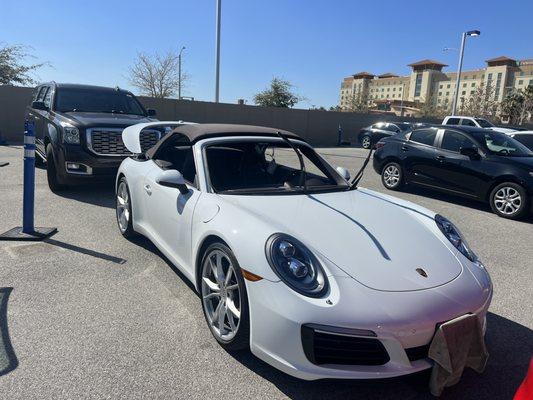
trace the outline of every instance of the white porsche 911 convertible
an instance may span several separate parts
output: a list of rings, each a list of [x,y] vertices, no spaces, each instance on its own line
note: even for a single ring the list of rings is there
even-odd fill
[[[293,133],[257,126],[211,124],[190,124],[166,121],[134,125],[123,130],[123,142],[134,155],[124,160],[117,174],[116,191],[116,210],[119,229],[123,236],[144,235],[193,283],[199,292],[207,324],[219,344],[229,350],[249,348],[256,356],[290,375],[309,380],[324,378],[368,379],[404,375],[430,368],[433,364],[427,353],[439,325],[468,314],[476,316],[479,331],[485,331],[485,318],[492,296],[492,286],[488,273],[455,226],[445,218],[414,204],[357,186],[344,168],[334,169],[303,140]],[[143,153],[139,142],[143,129],[173,126],[156,145]]]

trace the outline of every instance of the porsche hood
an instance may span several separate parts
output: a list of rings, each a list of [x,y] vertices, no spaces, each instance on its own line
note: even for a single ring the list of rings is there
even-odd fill
[[[272,224],[282,232],[292,235],[329,260],[348,275],[367,287],[384,291],[407,291],[427,289],[445,284],[460,275],[463,267],[433,221],[433,214],[419,210],[369,190],[360,189],[355,191],[321,194],[285,196],[231,196],[231,202],[237,206]]]

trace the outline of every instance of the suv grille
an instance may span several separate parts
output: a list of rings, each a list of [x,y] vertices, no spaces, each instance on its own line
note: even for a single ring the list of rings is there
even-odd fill
[[[122,155],[126,156],[131,154],[127,149],[122,141],[122,129],[98,128],[87,129],[87,145],[93,152],[99,155]],[[145,152],[156,144],[160,138],[161,135],[159,131],[153,130],[143,130],[140,135],[140,142],[142,151]]]
[[[388,362],[390,358],[382,343],[378,339],[366,338],[316,330],[308,326],[302,326],[302,342],[304,351],[309,361],[316,365],[325,364],[350,365],[382,365]]]

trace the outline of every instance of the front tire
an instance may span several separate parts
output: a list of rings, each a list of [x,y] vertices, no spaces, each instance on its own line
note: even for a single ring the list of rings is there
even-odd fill
[[[202,307],[206,321],[214,337],[223,348],[230,351],[249,349],[249,312],[246,288],[239,264],[233,253],[225,244],[216,242],[210,245],[206,250],[202,259],[201,268],[201,285]]]
[[[137,235],[133,227],[133,219],[131,198],[129,188],[125,177],[122,177],[119,182],[117,187],[116,200],[116,213],[117,221],[120,232],[122,236],[129,239]]]
[[[364,135],[362,138],[361,143],[363,148],[366,149],[370,149],[372,145],[372,140],[370,136],[368,135]]]
[[[511,219],[519,219],[525,216],[529,209],[529,200],[526,192],[524,188],[518,184],[511,182],[506,182],[496,186],[492,191],[489,199],[491,208],[495,214],[501,217]]]
[[[52,145],[48,144],[46,148],[46,156],[47,160],[46,164],[47,176],[47,180],[50,190],[55,193],[59,192],[65,189],[66,185],[62,182],[59,175],[58,166],[54,157]]]
[[[386,189],[398,191],[404,186],[404,175],[402,167],[398,163],[394,162],[389,162],[383,167],[381,175],[382,183]]]

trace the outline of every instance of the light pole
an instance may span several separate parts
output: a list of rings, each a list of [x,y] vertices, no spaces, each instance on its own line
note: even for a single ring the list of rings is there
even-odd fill
[[[459,61],[457,75],[455,91],[453,100],[452,111],[452,115],[456,115],[456,110],[459,90],[460,82],[460,76],[462,68],[464,49],[467,36],[471,36],[475,37],[480,35],[480,30],[472,30],[463,33],[462,36],[460,51]]]
[[[182,63],[182,53],[185,48],[185,46],[183,46],[180,50],[178,57],[178,99],[181,99],[182,79],[181,65]]]
[[[216,58],[216,66],[215,89],[215,102],[218,103],[219,101],[219,81],[220,75],[219,77],[220,69],[220,36],[221,14],[221,0],[216,0]]]

